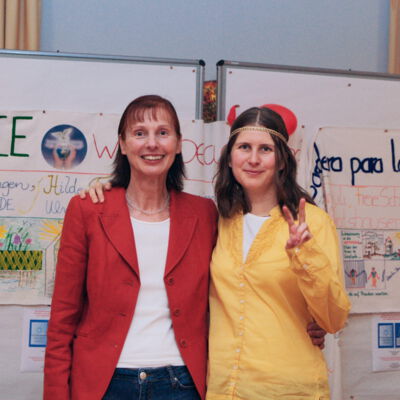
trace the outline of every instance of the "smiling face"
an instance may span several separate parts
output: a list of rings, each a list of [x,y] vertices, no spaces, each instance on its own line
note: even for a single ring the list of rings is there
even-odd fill
[[[259,196],[276,197],[276,190],[274,181],[274,177],[276,168],[276,158],[274,141],[269,133],[253,130],[249,129],[239,133],[230,153],[230,165],[233,175],[250,199],[254,196],[261,197]]]
[[[121,153],[126,156],[129,162],[131,171],[131,175],[134,179],[155,178],[166,180],[167,173],[174,161],[176,155],[181,152],[181,140],[176,131],[174,125],[173,120],[165,110],[160,108],[157,111],[151,110],[146,111],[141,121],[132,121],[127,127],[123,136],[119,138]]]

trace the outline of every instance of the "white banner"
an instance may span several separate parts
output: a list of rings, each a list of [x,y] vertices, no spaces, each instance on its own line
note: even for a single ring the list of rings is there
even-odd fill
[[[319,131],[314,144],[311,171],[312,175],[308,188],[315,197],[318,204],[326,208],[328,212],[334,219],[337,226],[342,248],[345,282],[351,300],[353,313],[364,313],[400,311],[400,130],[391,130],[340,128],[324,128]]]

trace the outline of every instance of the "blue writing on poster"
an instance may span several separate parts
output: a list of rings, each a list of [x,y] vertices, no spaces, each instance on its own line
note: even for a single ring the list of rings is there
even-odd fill
[[[47,341],[47,334],[48,320],[30,320],[29,337],[29,347],[46,347]]]

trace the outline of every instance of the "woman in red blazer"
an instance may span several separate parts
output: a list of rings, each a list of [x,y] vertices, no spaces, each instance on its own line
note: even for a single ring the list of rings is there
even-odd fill
[[[45,362],[44,399],[49,400],[152,399],[204,399],[207,349],[209,264],[212,250],[215,243],[217,212],[212,201],[182,192],[184,172],[181,151],[181,132],[176,112],[170,102],[158,96],[142,96],[129,104],[122,116],[119,126],[119,149],[114,164],[112,184],[116,188],[106,194],[106,202],[94,204],[91,200],[82,201],[75,197],[71,200],[66,213],[57,264],[55,287],[48,330]]]

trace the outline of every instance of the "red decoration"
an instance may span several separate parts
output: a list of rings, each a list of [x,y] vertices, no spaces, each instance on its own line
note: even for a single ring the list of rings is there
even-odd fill
[[[288,108],[281,105],[275,104],[265,104],[260,107],[268,108],[279,114],[283,120],[285,124],[287,131],[289,135],[293,134],[297,127],[297,119],[295,114]],[[240,105],[235,105],[231,107],[227,117],[227,122],[229,126],[232,126],[236,118],[236,109]]]
[[[227,122],[229,126],[233,126],[232,125],[236,118],[236,109],[237,107],[238,109],[239,105],[235,105],[233,106],[232,106],[228,114],[227,118]]]
[[[260,107],[263,107],[268,108],[274,111],[280,115],[284,122],[289,135],[293,134],[297,127],[297,119],[294,113],[289,109],[283,106],[275,104],[265,104]]]

